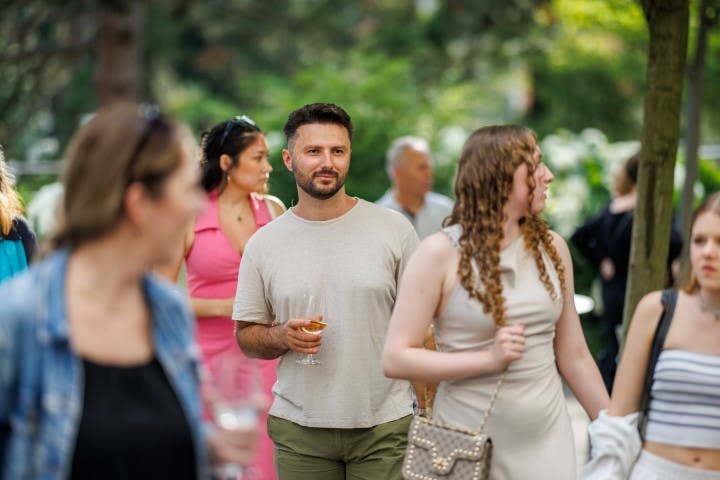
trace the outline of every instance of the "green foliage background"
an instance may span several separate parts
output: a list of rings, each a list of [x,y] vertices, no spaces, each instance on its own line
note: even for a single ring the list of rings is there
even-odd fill
[[[360,0],[339,3],[329,0],[209,0],[160,0],[146,3],[142,32],[144,36],[145,98],[189,124],[199,137],[202,131],[236,114],[245,113],[256,119],[268,134],[272,150],[272,192],[291,205],[297,196],[292,178],[281,163],[282,126],[289,112],[305,103],[321,101],[338,103],[349,111],[356,125],[349,192],[374,201],[390,186],[383,167],[386,147],[397,135],[418,134],[430,139],[437,165],[437,191],[451,195],[456,160],[464,139],[477,127],[494,123],[522,123],[536,130],[540,139],[581,134],[589,128],[601,132],[606,144],[637,140],[641,128],[648,35],[640,6],[625,0],[447,0]],[[0,65],[8,87],[0,91],[0,139],[9,160],[58,159],[82,118],[95,109],[94,82],[98,60],[93,44],[102,9],[122,7],[126,2],[87,0],[81,2],[19,1],[4,1],[0,35],[8,39],[0,53]],[[572,214],[548,215],[555,228],[579,221],[607,200],[607,173],[619,159],[587,150],[573,157],[573,170],[559,169],[556,191],[561,200],[568,185],[584,184],[587,193]],[[707,144],[720,140],[720,92],[712,87],[720,77],[720,31],[710,30],[702,140]],[[717,188],[716,163],[707,160],[701,167],[699,192]],[[27,199],[47,177],[19,179]],[[697,11],[693,11],[692,39],[697,28]]]
[[[455,161],[462,141],[472,130],[485,124],[515,122],[533,127],[541,138],[562,130],[580,132],[589,127],[601,130],[611,142],[638,139],[641,124],[648,36],[640,6],[625,0],[453,0],[445,2],[408,0],[335,2],[328,0],[210,0],[161,0],[146,3],[144,27],[146,98],[185,121],[198,133],[239,112],[252,116],[270,133],[275,171],[272,190],[289,204],[295,197],[293,184],[280,162],[281,127],[289,112],[307,102],[332,101],[348,109],[357,126],[350,189],[353,193],[374,200],[390,185],[382,168],[386,146],[397,135],[412,133],[429,137],[437,155],[439,191],[450,194]],[[0,54],[0,65],[9,86],[0,93],[0,139],[10,159],[28,159],[39,139],[57,138],[57,149],[44,157],[58,158],[83,115],[95,110],[93,77],[98,63],[92,43],[100,10],[119,5],[108,0],[61,2],[33,0],[4,2],[0,33],[9,39],[18,34],[18,46],[9,40]],[[706,87],[704,140],[720,139],[720,92]],[[720,78],[720,35],[717,28],[711,30],[707,70],[707,85]],[[23,55],[18,52],[29,45],[47,49],[80,38],[84,47],[68,55]],[[17,34],[22,21],[35,26],[35,33]]]
[[[321,101],[338,103],[349,111],[356,125],[349,192],[374,201],[390,186],[383,167],[385,150],[394,137],[405,134],[419,134],[430,139],[437,165],[437,190],[450,195],[457,156],[465,138],[477,127],[494,123],[522,123],[536,130],[540,139],[579,135],[588,128],[598,130],[607,144],[637,140],[641,128],[648,35],[640,6],[625,0],[449,0],[363,0],[336,2],[329,0],[209,0],[160,0],[146,3],[144,19],[145,98],[188,123],[197,134],[238,113],[249,114],[268,134],[272,150],[272,191],[289,205],[295,201],[295,187],[279,156],[284,140],[280,131],[289,112],[306,103]],[[93,44],[101,11],[128,4],[106,0],[65,1],[4,1],[0,35],[8,39],[0,53],[0,65],[8,87],[0,91],[0,139],[10,160],[59,159],[69,139],[83,117],[95,109],[94,81],[98,60]],[[576,186],[582,180],[588,193],[572,215],[550,215],[551,222],[568,225],[597,210],[607,198],[607,176],[617,158],[580,149],[585,153],[573,156],[573,170],[558,170],[555,191],[562,200],[569,175]],[[710,30],[702,138],[707,144],[720,140],[720,90],[711,87],[720,79],[720,31]],[[701,166],[700,181],[705,192],[717,187],[715,163],[707,161]],[[19,178],[27,199],[47,177]],[[697,10],[692,13],[691,42],[697,27]]]
[[[271,177],[271,191],[289,205],[297,201],[294,183],[281,161],[282,127],[289,112],[308,102],[334,102],[346,108],[354,120],[353,161],[347,186],[350,193],[374,201],[390,186],[384,170],[385,150],[394,137],[408,133],[429,138],[437,164],[436,190],[451,196],[455,165],[462,143],[476,127],[498,123],[521,123],[535,129],[556,179],[546,215],[552,226],[566,236],[586,217],[598,211],[608,199],[608,187],[616,166],[636,148],[641,129],[648,42],[647,30],[640,6],[626,0],[360,0],[345,2],[327,0],[162,0],[147,2],[143,25],[145,98],[190,125],[197,134],[234,115],[244,113],[255,119],[268,134],[274,171]],[[48,0],[6,0],[0,4],[0,67],[4,88],[0,90],[0,140],[8,159],[19,161],[57,160],[83,117],[95,110],[94,81],[98,63],[94,42],[102,10],[128,4],[110,0],[55,2]],[[720,143],[720,42],[718,26],[710,30],[701,143]],[[700,165],[697,198],[720,188],[717,160],[703,159]],[[594,273],[576,256],[577,291],[588,293]],[[26,200],[52,176],[19,177],[19,187]],[[691,52],[697,27],[697,2],[692,1]],[[676,178],[682,179],[682,157]]]

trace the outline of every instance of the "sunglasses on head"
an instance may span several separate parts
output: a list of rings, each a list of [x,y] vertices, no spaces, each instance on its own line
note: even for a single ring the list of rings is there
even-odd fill
[[[126,168],[128,172],[132,169],[133,164],[135,163],[136,159],[145,147],[153,133],[157,130],[163,128],[169,128],[167,121],[157,106],[153,105],[142,104],[138,108],[139,115],[144,119],[146,123],[130,156],[127,163]]]
[[[246,115],[239,115],[241,116],[236,116],[227,122],[226,126],[219,145],[219,149],[221,149],[227,137],[232,130],[234,126],[247,127],[257,128],[256,123]]]

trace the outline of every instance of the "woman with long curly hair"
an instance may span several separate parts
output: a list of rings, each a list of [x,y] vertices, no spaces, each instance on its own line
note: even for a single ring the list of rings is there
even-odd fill
[[[389,329],[383,360],[386,376],[440,382],[432,417],[443,423],[475,432],[501,378],[497,400],[484,428],[493,440],[491,479],[538,478],[560,480],[577,478],[572,431],[561,384],[563,377],[592,419],[609,401],[598,370],[586,344],[574,305],[572,265],[567,245],[540,217],[553,175],[544,163],[533,131],[517,125],[487,126],[474,132],[462,149],[455,186],[456,204],[444,230],[423,240],[404,272]],[[437,351],[422,349],[424,335],[431,321],[435,331]]]

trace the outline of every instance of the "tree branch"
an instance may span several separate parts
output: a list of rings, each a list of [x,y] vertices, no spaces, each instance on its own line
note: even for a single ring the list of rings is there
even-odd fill
[[[0,55],[0,63],[14,63],[23,60],[31,60],[36,57],[46,58],[53,56],[73,56],[86,52],[91,45],[92,41],[88,40],[82,42],[63,45],[42,45],[32,50],[15,52],[10,54]]]

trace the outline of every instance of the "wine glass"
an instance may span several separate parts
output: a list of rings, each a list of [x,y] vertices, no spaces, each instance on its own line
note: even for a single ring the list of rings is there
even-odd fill
[[[306,318],[311,320],[310,326],[301,327],[301,330],[310,334],[318,334],[323,331],[327,324],[322,314],[318,296],[311,294],[304,294],[302,302],[303,310],[298,316],[298,318]],[[297,363],[305,365],[317,365],[322,363],[321,361],[316,359],[313,354],[308,354],[296,361]]]
[[[234,351],[230,351],[219,355],[211,362],[212,381],[214,389],[212,403],[213,416],[217,425],[227,430],[243,430],[250,431],[256,429],[258,425],[263,398],[260,374],[257,367],[253,361]],[[226,464],[219,468],[218,474],[221,479],[239,479],[248,480],[254,477],[252,467],[245,467],[238,464]]]

